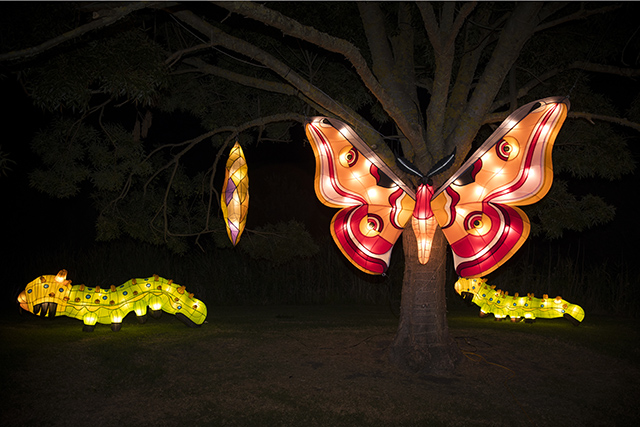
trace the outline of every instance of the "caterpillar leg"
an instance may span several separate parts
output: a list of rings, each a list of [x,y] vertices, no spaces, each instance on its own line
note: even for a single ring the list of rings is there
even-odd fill
[[[194,322],[185,315],[182,313],[178,313],[174,316],[187,326],[194,328],[197,328],[202,326]]]

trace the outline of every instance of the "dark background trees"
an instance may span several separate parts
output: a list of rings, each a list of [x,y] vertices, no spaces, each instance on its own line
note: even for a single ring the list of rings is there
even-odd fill
[[[300,127],[309,115],[332,115],[350,124],[393,167],[392,148],[399,149],[423,170],[457,147],[456,166],[518,105],[551,95],[571,95],[572,109],[554,150],[556,180],[548,197],[528,209],[536,235],[567,240],[588,227],[612,221],[634,191],[629,176],[635,164],[626,140],[637,137],[640,110],[637,85],[639,41],[634,15],[638,7],[630,3],[313,3],[211,3],[107,3],[5,4],[0,60],[5,81],[17,81],[36,107],[27,123],[39,123],[31,139],[19,128],[20,144],[3,145],[3,159],[11,159],[28,144],[39,160],[28,176],[31,187],[67,201],[28,209],[33,224],[70,214],[72,196],[82,196],[92,205],[77,204],[94,221],[97,240],[111,240],[127,236],[184,254],[195,245],[216,254],[227,245],[217,206],[221,160],[235,138],[248,147],[249,168],[291,155],[292,162],[314,167]],[[405,289],[415,292],[403,295],[403,316],[396,346],[399,362],[417,369],[448,369],[453,352],[446,330],[444,293],[446,248],[443,243],[425,268],[412,257],[404,257]],[[294,227],[266,225],[279,219],[274,205],[251,204],[247,251],[258,257],[284,257],[317,251],[313,239]],[[269,254],[274,235],[284,236],[293,253]],[[538,272],[539,260],[531,249],[522,248],[529,266],[522,279]],[[306,196],[303,211],[324,211],[318,202]],[[618,232],[608,233],[601,243],[613,242],[612,250],[620,248]],[[252,204],[266,180],[252,180]],[[603,260],[591,247],[581,262]],[[413,234],[408,229],[403,238],[405,247],[412,244]],[[307,223],[310,229],[328,217],[320,215]],[[406,320],[420,310],[420,324]],[[282,169],[272,169],[269,182],[274,182]],[[24,172],[26,164],[18,162],[12,168]],[[299,200],[302,189],[289,187]],[[391,147],[383,136],[393,136]]]

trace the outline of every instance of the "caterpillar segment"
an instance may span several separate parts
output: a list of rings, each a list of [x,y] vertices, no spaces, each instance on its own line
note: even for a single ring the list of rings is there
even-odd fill
[[[112,285],[108,288],[90,287],[83,285],[71,285],[71,280],[66,279],[67,271],[62,269],[57,275],[43,275],[29,283],[17,298],[21,308],[39,316],[52,318],[63,315],[82,320],[84,324],[83,330],[89,332],[93,331],[97,323],[110,324],[113,331],[120,331],[123,317],[133,311],[140,323],[146,323],[148,310],[154,318],[159,318],[163,311],[173,314],[189,327],[199,327],[206,319],[207,309],[205,304],[186,291],[186,288],[156,275],[146,278],[132,279],[117,287]]]
[[[521,297],[517,292],[512,296],[501,290],[487,284],[485,278],[459,278],[454,286],[457,293],[470,305],[475,304],[480,307],[480,318],[493,314],[496,320],[502,320],[508,317],[514,322],[521,321],[532,322],[537,318],[558,318],[563,317],[576,326],[583,321],[585,314],[583,309],[576,304],[572,304],[558,296],[550,299],[546,294],[541,298],[536,298],[533,293]]]

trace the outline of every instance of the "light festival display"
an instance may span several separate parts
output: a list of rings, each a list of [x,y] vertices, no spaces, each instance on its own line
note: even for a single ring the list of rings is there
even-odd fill
[[[420,177],[418,188],[412,187],[399,178],[357,134],[350,126],[336,119],[325,117],[314,117],[306,124],[306,132],[316,157],[315,192],[320,201],[327,206],[340,209],[331,220],[330,230],[335,242],[347,259],[362,271],[371,274],[384,274],[388,267],[393,246],[410,220],[417,240],[419,262],[425,265],[428,261],[435,229],[440,226],[452,249],[456,272],[460,278],[455,290],[465,287],[464,295],[480,306],[483,314],[493,313],[496,318],[529,319],[564,316],[577,324],[585,318],[582,308],[559,298],[511,297],[501,291],[492,291],[488,286],[473,288],[466,287],[470,280],[485,283],[481,277],[497,269],[515,254],[529,235],[530,223],[525,213],[517,207],[535,203],[547,194],[553,181],[552,150],[557,135],[567,116],[570,104],[566,97],[550,97],[529,103],[514,111],[447,181],[437,189],[432,188],[430,177],[448,168],[446,158],[425,176],[408,162],[404,162],[407,171]]]
[[[529,233],[529,219],[518,206],[535,203],[549,191],[553,177],[551,152],[556,137],[567,115],[569,103],[565,97],[550,97],[527,104],[513,112],[469,159],[439,189],[433,189],[425,176],[416,191],[401,180],[350,127],[341,121],[325,117],[313,117],[305,127],[316,158],[315,190],[319,200],[327,206],[340,208],[331,221],[331,234],[342,253],[358,268],[370,274],[383,274],[388,267],[392,249],[410,218],[419,244],[419,261],[426,264],[436,221],[453,249],[456,272],[461,277],[480,277],[493,271],[509,259],[523,244]]]
[[[242,149],[237,141],[230,152],[226,167],[225,178],[221,198],[221,207],[227,231],[229,238],[234,246],[238,243],[245,226],[247,218],[249,199],[248,188],[249,190],[248,169],[245,157]]]
[[[132,279],[121,285],[107,288],[72,285],[70,280],[66,279],[67,271],[62,269],[57,275],[43,275],[30,282],[18,297],[18,303],[22,309],[43,317],[67,316],[84,321],[84,330],[89,332],[94,330],[96,323],[110,324],[113,331],[121,330],[122,320],[129,312],[134,311],[140,323],[145,323],[147,318],[147,309],[149,308],[153,317],[159,317],[163,311],[173,314],[189,327],[197,327],[203,324],[207,316],[207,309],[205,304],[186,291],[186,288],[156,275],[146,278]]]
[[[585,316],[584,310],[580,306],[572,304],[558,296],[550,299],[547,294],[540,298],[536,298],[532,293],[522,297],[516,293],[512,296],[494,286],[489,286],[484,278],[459,278],[454,287],[457,293],[463,297],[467,303],[474,303],[480,307],[480,316],[482,317],[493,314],[497,321],[509,317],[511,321],[516,322],[521,320],[532,321],[538,318],[565,318],[575,325],[583,321]]]

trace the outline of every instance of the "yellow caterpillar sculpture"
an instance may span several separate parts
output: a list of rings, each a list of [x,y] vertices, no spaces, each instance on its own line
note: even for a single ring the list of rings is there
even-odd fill
[[[159,317],[163,311],[173,314],[189,327],[198,327],[206,320],[207,309],[205,304],[186,291],[185,287],[156,275],[148,278],[132,279],[117,287],[104,288],[81,285],[71,286],[71,281],[66,279],[67,271],[62,269],[57,275],[44,275],[30,282],[17,298],[22,309],[43,317],[64,315],[82,320],[84,324],[83,330],[90,332],[94,330],[96,323],[110,324],[113,331],[120,330],[123,318],[130,312],[134,311],[140,323],[146,323],[148,306],[153,317]]]
[[[548,294],[541,298],[535,298],[532,293],[521,297],[517,293],[511,296],[507,293],[486,284],[486,278],[460,278],[454,285],[456,292],[462,296],[468,303],[474,303],[480,307],[480,316],[483,317],[491,313],[499,320],[510,317],[511,321],[516,322],[521,320],[532,321],[537,318],[556,318],[563,317],[576,325],[583,321],[585,315],[584,311],[580,306],[570,303],[559,296],[553,299],[548,298]]]

